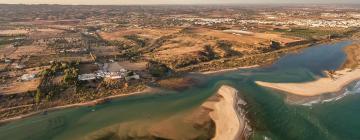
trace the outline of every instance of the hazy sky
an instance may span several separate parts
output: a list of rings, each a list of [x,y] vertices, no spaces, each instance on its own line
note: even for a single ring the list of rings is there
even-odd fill
[[[360,3],[360,0],[0,0],[0,3],[15,4],[75,4],[94,5],[99,4],[104,5],[119,4],[117,5],[128,4],[211,4],[232,3]]]

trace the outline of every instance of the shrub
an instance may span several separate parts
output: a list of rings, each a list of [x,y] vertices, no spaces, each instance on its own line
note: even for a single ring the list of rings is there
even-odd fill
[[[149,61],[148,68],[149,72],[152,76],[157,77],[162,77],[167,75],[170,71],[170,69],[165,65],[157,62],[151,61],[150,63]]]

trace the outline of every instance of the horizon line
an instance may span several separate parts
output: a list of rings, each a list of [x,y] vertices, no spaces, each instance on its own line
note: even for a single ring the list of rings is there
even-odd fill
[[[352,2],[346,3],[334,2],[330,3],[314,2],[303,2],[275,3],[231,3],[232,2],[228,3],[183,3],[168,3],[170,4],[165,3],[151,4],[147,3],[143,4],[100,4],[69,4],[49,3],[0,3],[0,5],[24,5],[28,6],[35,5],[49,5],[72,6],[159,6],[164,5],[162,6],[166,6],[189,5],[200,6],[203,5],[205,6],[210,5],[235,5],[274,5],[298,5],[296,4],[307,5],[313,4],[320,5],[332,5],[336,4],[349,5],[353,4],[360,5],[360,2]]]

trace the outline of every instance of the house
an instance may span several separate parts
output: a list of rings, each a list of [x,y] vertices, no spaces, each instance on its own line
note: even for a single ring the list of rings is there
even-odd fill
[[[4,63],[5,62],[6,63],[10,63],[13,62],[9,59],[5,59]]]
[[[83,74],[78,76],[78,80],[83,81],[95,80],[96,79],[96,75],[94,74]]]
[[[121,72],[105,72],[102,70],[98,70],[95,74],[97,78],[102,78],[117,79],[121,79],[125,77],[125,74]]]
[[[115,62],[111,63],[105,63],[104,66],[103,64],[101,69],[91,74],[83,74],[78,76],[78,80],[82,81],[98,79],[107,78],[105,79],[122,80],[126,79],[124,80],[140,79],[140,76],[133,72],[129,71],[128,71]]]
[[[140,79],[140,76],[134,72],[129,72],[125,78],[126,81],[132,80],[136,80]]]
[[[23,81],[29,81],[35,78],[36,75],[34,74],[25,74],[23,75],[19,78]]]
[[[14,63],[11,65],[17,69],[21,69],[25,68],[25,65],[17,63]]]
[[[123,77],[122,73],[115,73],[113,72],[109,74],[109,78],[112,79],[122,79],[124,76]]]

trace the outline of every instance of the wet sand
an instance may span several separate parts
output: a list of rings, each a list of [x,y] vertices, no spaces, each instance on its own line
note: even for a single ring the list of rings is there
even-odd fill
[[[230,72],[239,70],[244,69],[249,69],[259,67],[259,65],[254,65],[250,66],[240,67],[225,69],[221,69],[221,70],[214,71],[200,72],[200,74],[208,75],[211,74],[218,74],[226,72]]]
[[[203,107],[208,108],[212,110],[209,114],[211,118],[215,123],[216,128],[215,133],[213,140],[232,140],[240,138],[240,133],[242,133],[245,128],[245,120],[240,118],[236,110],[236,106],[237,90],[229,86],[222,86],[218,91],[217,95],[218,97],[218,101],[208,101],[203,104]]]
[[[318,79],[314,81],[302,83],[272,83],[268,82],[256,81],[258,85],[286,92],[291,94],[303,96],[315,96],[328,93],[332,93],[341,91],[345,87],[355,81],[360,79],[360,69],[358,68],[353,70],[349,69],[345,69],[343,70],[337,71],[329,77],[321,78]]]

